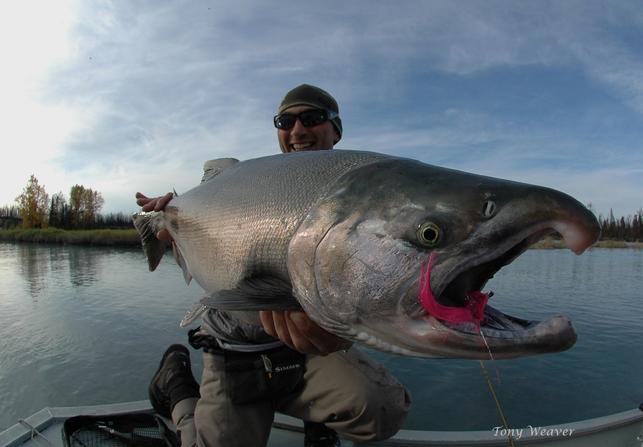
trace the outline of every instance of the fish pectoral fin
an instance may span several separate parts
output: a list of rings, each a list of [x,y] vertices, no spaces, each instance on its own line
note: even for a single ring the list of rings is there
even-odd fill
[[[181,321],[179,327],[183,328],[187,326],[193,322],[198,318],[205,312],[208,310],[208,307],[200,303],[196,303],[185,315]]]
[[[184,281],[189,285],[191,281],[192,277],[185,260],[180,249],[176,243],[172,240],[172,249],[173,255],[177,263],[181,269],[183,273]]]
[[[220,290],[205,297],[201,300],[202,304],[209,307],[222,310],[301,310],[301,306],[292,293],[292,287],[290,283],[275,277],[261,276],[253,276],[242,281],[233,289]]]

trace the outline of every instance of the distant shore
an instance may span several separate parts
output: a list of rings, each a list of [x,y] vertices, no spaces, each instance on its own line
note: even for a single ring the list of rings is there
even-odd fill
[[[621,249],[625,248],[638,249],[643,249],[643,242],[631,242],[619,240],[600,240],[591,247],[594,248],[617,248]],[[529,247],[535,249],[565,249],[566,247],[561,239],[556,239],[546,238]]]
[[[135,229],[105,229],[83,230],[66,230],[55,228],[49,228],[45,229],[18,229],[0,230],[0,241],[69,244],[103,246],[141,246],[140,238]]]
[[[0,230],[0,241],[70,244],[106,246],[141,246],[140,238],[135,229],[106,229],[84,230],[66,230],[53,228],[45,229],[18,229]],[[594,248],[621,248],[643,249],[643,242],[631,242],[615,240],[602,240],[595,243]],[[535,249],[562,249],[566,248],[560,239],[546,238],[529,247]]]

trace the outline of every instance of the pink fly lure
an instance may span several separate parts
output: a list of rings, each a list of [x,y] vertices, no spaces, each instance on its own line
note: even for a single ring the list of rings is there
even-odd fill
[[[431,253],[427,264],[421,265],[421,273],[419,285],[419,301],[427,313],[438,319],[452,323],[461,323],[466,322],[473,323],[479,331],[481,322],[484,320],[484,310],[490,295],[479,291],[470,291],[467,295],[469,299],[464,307],[451,307],[440,304],[435,298],[432,292],[430,284],[431,269],[435,261],[436,257],[435,253]]]

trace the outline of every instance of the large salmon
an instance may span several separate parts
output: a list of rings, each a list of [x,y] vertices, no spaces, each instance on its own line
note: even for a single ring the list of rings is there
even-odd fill
[[[594,215],[574,198],[552,189],[431,166],[417,161],[369,152],[334,150],[283,154],[242,161],[223,159],[218,174],[175,199],[161,212],[135,214],[135,225],[141,235],[151,271],[157,266],[167,246],[154,236],[159,229],[166,228],[174,240],[176,257],[187,279],[194,278],[208,294],[201,302],[207,307],[255,313],[259,310],[302,308],[315,322],[332,333],[384,351],[419,357],[489,358],[489,348],[497,359],[564,350],[573,345],[577,337],[567,317],[557,316],[540,323],[506,315],[487,304],[488,296],[480,291],[491,276],[547,233],[559,232],[568,248],[579,254],[595,242],[601,231]]]

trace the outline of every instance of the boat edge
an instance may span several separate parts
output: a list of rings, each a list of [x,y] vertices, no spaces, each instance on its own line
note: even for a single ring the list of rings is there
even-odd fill
[[[0,447],[18,447],[31,438],[35,438],[50,425],[76,415],[113,415],[137,412],[153,412],[148,400],[89,406],[63,407],[47,407],[24,419],[0,433]],[[472,446],[506,446],[508,438],[491,430],[473,431],[442,431],[400,430],[396,435],[387,440],[377,442],[377,446],[430,446],[434,445],[449,446],[467,445]],[[574,422],[538,427],[544,433],[551,429],[572,429],[574,438],[584,437],[610,429],[628,426],[641,422],[640,436],[643,436],[643,407],[622,412]],[[303,432],[303,421],[277,412],[273,425],[274,427],[292,431]],[[536,442],[552,442],[563,439],[569,439],[570,435],[538,435],[530,434],[529,427],[523,427],[527,434],[521,438],[521,445]]]

